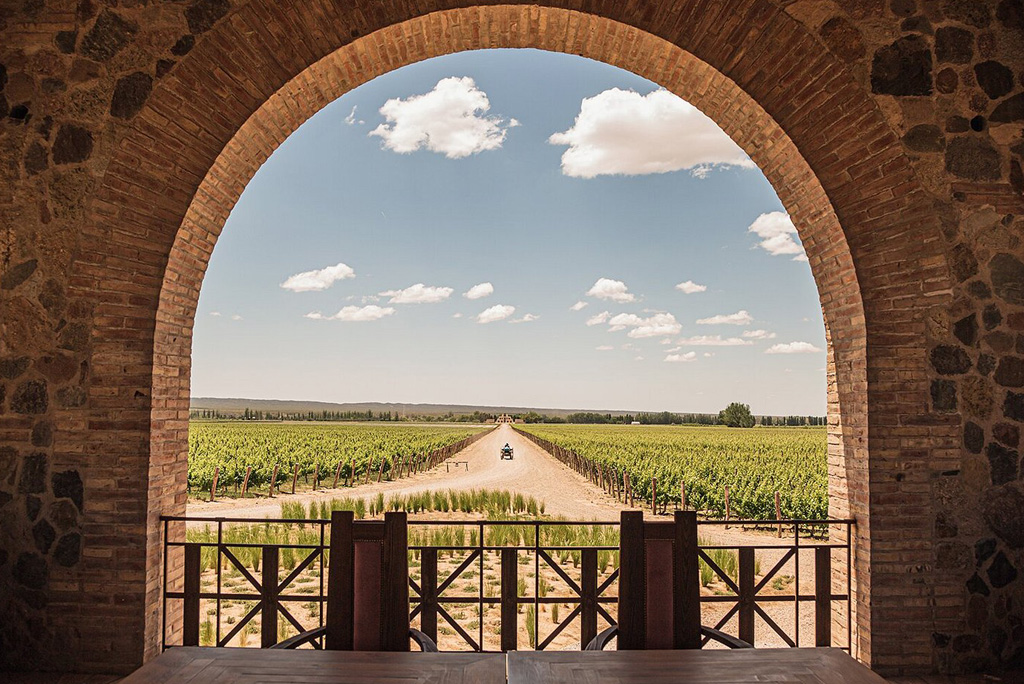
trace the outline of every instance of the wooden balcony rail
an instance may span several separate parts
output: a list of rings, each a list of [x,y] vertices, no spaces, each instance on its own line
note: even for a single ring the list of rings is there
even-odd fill
[[[414,520],[409,522],[410,612],[413,625],[438,642],[442,650],[497,651],[583,647],[604,627],[616,624],[618,595],[618,522],[574,522],[541,520],[471,521]],[[329,520],[163,517],[163,647],[249,645],[247,637],[259,632],[258,645],[266,649],[291,634],[324,625],[327,587]],[[717,590],[701,594],[703,622],[759,646],[832,646],[851,651],[851,598],[852,520],[729,521],[730,526],[773,526],[761,544],[737,545],[701,542],[698,552],[708,582]],[[699,521],[701,536],[716,537],[712,528],[725,526],[726,520]],[[813,624],[813,636],[801,633],[801,622]],[[781,539],[774,536],[778,525],[789,533]],[[568,607],[565,614],[556,619],[558,607]],[[203,531],[188,538],[186,528]],[[768,571],[758,571],[763,560]]]

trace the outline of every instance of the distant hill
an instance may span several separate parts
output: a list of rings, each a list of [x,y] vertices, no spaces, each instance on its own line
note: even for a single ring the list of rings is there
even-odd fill
[[[338,403],[310,401],[192,397],[190,409],[195,410],[214,410],[223,414],[243,412],[247,408],[260,411],[276,413],[341,412],[355,412],[372,411],[376,414],[389,411],[398,415],[425,416],[440,416],[448,414],[465,415],[477,412],[488,414],[524,414],[532,411],[541,414],[562,417],[581,411],[581,409],[561,409],[506,406],[485,406],[444,404],[384,403],[380,402]],[[609,410],[595,410],[592,412],[616,416],[639,413],[635,411]]]

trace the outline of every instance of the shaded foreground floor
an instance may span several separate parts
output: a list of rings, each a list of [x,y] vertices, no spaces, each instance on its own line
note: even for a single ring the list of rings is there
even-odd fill
[[[102,675],[90,675],[66,674],[58,675],[41,673],[4,675],[4,680],[10,684],[113,684],[121,680],[117,677]],[[909,677],[890,679],[891,684],[1019,684],[1024,681],[1024,674],[1002,678],[988,675],[964,676],[943,676]]]

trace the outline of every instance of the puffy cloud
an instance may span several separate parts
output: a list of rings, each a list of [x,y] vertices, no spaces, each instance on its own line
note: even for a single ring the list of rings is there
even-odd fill
[[[588,326],[593,326],[602,324],[607,322],[611,315],[609,311],[604,311],[600,313],[595,315],[594,315],[587,319],[586,324]]]
[[[220,317],[223,315],[218,311],[212,311],[208,314],[212,317]]]
[[[679,290],[686,294],[691,294],[704,292],[707,290],[707,286],[698,284],[690,280],[680,283],[675,286],[675,289]]]
[[[754,342],[735,337],[727,338],[723,338],[718,334],[713,336],[697,336],[679,340],[678,344],[685,346],[745,346],[752,345]]]
[[[680,351],[682,347],[678,346],[676,346],[666,350],[666,353],[674,353]]]
[[[640,175],[690,169],[699,177],[705,176],[710,168],[715,165],[755,168],[753,162],[714,122],[694,107],[666,90],[660,89],[643,96],[636,92],[612,88],[582,101],[580,112],[570,129],[550,136],[549,144],[569,146],[562,155],[561,166],[563,174],[574,177],[591,178],[600,175]]]
[[[765,351],[766,354],[784,354],[811,353],[822,352],[823,350],[807,342],[798,341],[796,342],[775,344]]]
[[[760,340],[774,339],[776,337],[776,333],[761,329],[756,330],[748,330],[742,332],[742,337],[747,339]]]
[[[629,338],[638,339],[678,334],[682,327],[676,320],[672,314],[666,313],[657,313],[646,318],[631,314],[622,313],[598,322],[608,322],[610,332],[617,332],[632,327],[628,334]]]
[[[707,318],[699,319],[695,322],[698,324],[709,325],[719,325],[724,324],[745,326],[752,323],[753,319],[745,309],[732,314],[722,315],[718,315]]]
[[[481,299],[494,293],[494,286],[489,282],[485,282],[473,286],[462,295],[466,298],[472,300]]]
[[[676,363],[683,362],[693,362],[696,358],[696,352],[691,351],[683,354],[668,354],[663,361],[668,362]]]
[[[801,244],[793,237],[797,235],[797,230],[788,214],[784,212],[768,212],[760,215],[748,228],[748,232],[754,233],[762,239],[759,246],[772,255],[794,255],[793,261],[807,261],[807,257]]]
[[[348,306],[344,307],[332,316],[324,316],[319,312],[307,313],[305,317],[314,320],[335,320],[347,322],[364,322],[377,320],[395,314],[395,309],[390,307],[382,307],[375,305],[360,306]]]
[[[570,307],[570,311],[579,311],[588,306],[587,302],[580,300]]]
[[[678,334],[683,327],[676,320],[672,314],[662,313],[646,318],[643,322],[628,333],[628,337],[636,339]]]
[[[503,320],[510,317],[516,310],[515,306],[505,305],[496,305],[486,309],[476,316],[478,322],[484,324]]]
[[[231,316],[231,320],[234,321],[239,321],[244,320],[242,316],[238,314],[235,314]]]
[[[464,317],[462,313],[456,313],[454,314],[453,314],[452,318],[457,319]]]
[[[636,298],[633,294],[628,292],[628,289],[624,282],[601,277],[598,279],[592,287],[587,291],[586,295],[591,297],[623,303],[633,302]]]
[[[595,349],[599,351],[610,351],[614,350],[614,347],[610,345],[602,345],[595,348]]]
[[[522,323],[527,323],[532,322],[538,319],[540,316],[528,313],[517,319],[510,320],[509,323],[515,324]]]
[[[303,272],[290,276],[279,287],[295,292],[320,291],[327,289],[337,281],[356,277],[354,270],[342,262],[322,269]]]
[[[514,119],[507,122],[500,118],[483,116],[491,108],[487,95],[477,87],[471,77],[449,77],[439,81],[429,93],[403,98],[388,99],[379,111],[387,119],[368,135],[381,137],[385,148],[400,153],[410,153],[423,148],[440,153],[451,159],[461,158],[484,151],[501,148],[508,129],[519,124]]]
[[[710,352],[705,352],[703,355],[704,357],[709,358],[714,356],[714,353]]]
[[[404,289],[384,291],[379,295],[390,298],[388,303],[403,304],[436,303],[448,299],[454,290],[449,287],[426,286],[422,283],[418,283]]]

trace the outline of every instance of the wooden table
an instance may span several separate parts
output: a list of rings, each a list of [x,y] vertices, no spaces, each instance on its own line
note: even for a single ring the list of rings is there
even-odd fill
[[[883,679],[839,649],[783,649],[639,651],[546,652],[509,652],[508,657],[508,684],[544,683],[601,684],[753,684],[763,682],[774,684],[886,684]]]
[[[297,683],[336,684],[367,684],[385,682],[392,684],[427,682],[433,684],[505,684],[505,657],[500,654],[396,652],[367,652],[300,650],[270,650],[235,648],[208,648],[184,647],[169,649],[123,680],[121,684],[147,684],[161,682],[172,684],[271,684]]]

